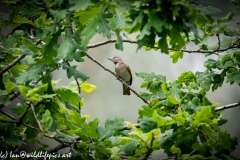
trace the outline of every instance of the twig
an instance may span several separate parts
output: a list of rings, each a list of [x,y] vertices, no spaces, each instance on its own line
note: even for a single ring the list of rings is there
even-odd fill
[[[215,112],[222,110],[223,110],[235,107],[240,106],[240,102],[236,103],[235,103],[227,105],[222,106],[215,108]]]
[[[189,155],[190,156],[197,150],[193,150]]]
[[[5,123],[16,123],[16,121],[10,120],[8,120],[0,119],[0,122]]]
[[[105,70],[109,72],[117,78],[123,85],[129,89],[138,97],[142,99],[145,103],[149,104],[149,102],[141,97],[139,94],[128,85],[120,78],[118,77],[120,76],[118,76],[113,72],[105,67],[99,62],[90,56],[91,55],[86,54],[87,57],[96,63],[100,66]]]
[[[43,129],[41,124],[40,121],[39,121],[34,109],[34,107],[32,103],[30,103],[31,108],[34,116],[37,122],[41,132],[43,132]]]
[[[184,52],[189,53],[202,53],[206,54],[209,53],[218,55],[218,53],[216,53],[216,51],[221,52],[229,50],[227,49],[238,48],[237,45],[233,44],[232,45],[226,48],[222,49],[214,50],[210,50],[208,51],[199,49],[197,50],[190,50],[182,49],[168,48],[169,50],[176,51]],[[118,40],[108,40],[94,44],[88,45],[87,47],[88,49],[93,48],[94,48],[110,43],[114,43]],[[137,43],[137,41],[125,40],[127,39],[123,40],[123,42],[132,43],[138,44]],[[154,46],[153,48],[157,49],[161,49],[157,46]]]
[[[203,131],[199,130],[197,131],[200,132],[204,137],[204,142],[206,142],[207,141],[207,137],[205,133]]]
[[[10,100],[11,101],[13,100],[20,95],[19,93],[15,93],[15,92],[11,95]],[[5,107],[3,103],[1,101],[0,104],[0,109],[3,109],[1,108]]]
[[[39,132],[43,132],[41,130],[28,124],[24,123],[22,123],[23,126],[33,129]]]
[[[80,95],[81,93],[81,87],[77,79],[74,77],[75,80],[77,84],[78,88],[78,91]],[[78,104],[79,108],[79,114],[81,118],[81,104],[79,100]],[[66,62],[69,67],[71,67],[70,63],[67,61]]]
[[[1,113],[13,120],[15,120],[15,119],[12,115],[1,110],[0,109],[0,113]]]
[[[2,74],[9,70],[9,69],[15,65],[17,64],[15,63],[17,63],[27,55],[21,54],[23,55],[21,55],[9,64],[0,71],[0,76],[2,76]]]
[[[215,52],[219,50],[220,48],[220,40],[219,33],[216,33],[216,34],[218,41],[218,47],[212,52]]]
[[[125,126],[118,131],[128,130],[131,130],[132,128],[128,126]],[[140,128],[140,125],[138,124],[133,124],[136,128]]]

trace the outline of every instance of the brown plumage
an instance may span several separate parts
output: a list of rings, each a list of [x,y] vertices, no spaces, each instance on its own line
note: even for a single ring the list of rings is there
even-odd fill
[[[110,60],[115,64],[115,71],[118,76],[126,83],[129,85],[133,84],[132,83],[132,76],[130,68],[127,64],[125,64],[121,58],[117,56],[116,56],[112,58],[107,58]],[[123,85],[123,95],[131,95],[130,89],[128,88]]]

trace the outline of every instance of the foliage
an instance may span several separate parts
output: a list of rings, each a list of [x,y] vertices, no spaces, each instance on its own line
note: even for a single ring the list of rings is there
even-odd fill
[[[219,127],[228,121],[222,118],[222,111],[214,112],[218,104],[212,104],[205,95],[209,90],[214,91],[225,83],[236,84],[240,85],[240,71],[239,30],[228,29],[228,25],[234,22],[234,13],[230,13],[223,17],[217,17],[221,11],[213,7],[205,7],[194,1],[186,0],[181,1],[175,0],[138,0],[126,1],[114,0],[106,1],[86,0],[32,1],[12,0],[3,2],[12,10],[11,14],[1,13],[1,28],[13,28],[12,32],[6,36],[0,34],[0,92],[2,99],[1,108],[8,106],[17,95],[19,99],[18,105],[10,110],[21,118],[16,119],[12,116],[3,112],[0,113],[1,150],[12,151],[28,142],[41,144],[40,150],[47,150],[47,145],[38,140],[38,136],[52,138],[63,144],[62,148],[71,146],[72,158],[87,159],[148,159],[154,151],[163,149],[167,156],[179,159],[237,159],[230,154],[237,144],[237,138],[229,135],[226,131],[222,131]],[[150,103],[143,106],[139,111],[138,126],[126,121],[122,118],[108,119],[103,127],[98,126],[99,120],[88,121],[89,116],[81,115],[81,106],[85,103],[81,91],[92,92],[97,87],[87,82],[89,77],[75,68],[78,66],[71,66],[69,62],[75,61],[83,63],[89,47],[89,40],[97,34],[101,34],[111,40],[114,34],[117,38],[115,45],[116,49],[123,50],[123,37],[128,38],[127,34],[131,34],[137,32],[136,41],[128,41],[139,44],[137,49],[158,49],[163,53],[171,55],[173,63],[177,63],[179,59],[183,57],[183,52],[193,52],[186,49],[186,45],[192,42],[201,49],[194,51],[207,55],[217,54],[218,59],[208,59],[204,64],[206,71],[194,73],[190,71],[182,73],[177,80],[171,82],[167,81],[165,76],[152,73],[136,73],[136,76],[143,79],[142,88],[146,88],[147,92],[141,92],[139,96]],[[68,78],[74,77],[75,81],[71,82],[68,86],[57,86],[58,82],[52,80],[51,72],[57,69],[64,69]],[[208,45],[208,40],[215,34],[219,42],[212,46]],[[239,9],[240,5],[239,1],[232,0],[234,5]],[[59,43],[59,37],[64,41]],[[225,36],[220,38],[220,34]]]

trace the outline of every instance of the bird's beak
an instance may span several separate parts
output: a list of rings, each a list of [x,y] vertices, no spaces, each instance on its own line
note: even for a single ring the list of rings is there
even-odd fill
[[[113,60],[111,58],[107,58],[109,60]]]

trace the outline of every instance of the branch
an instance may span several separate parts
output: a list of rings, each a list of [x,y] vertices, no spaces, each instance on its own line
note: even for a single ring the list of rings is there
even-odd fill
[[[105,70],[109,72],[117,78],[123,85],[129,89],[138,97],[142,99],[145,103],[149,104],[149,102],[141,97],[139,94],[128,85],[120,78],[113,72],[105,67],[99,62],[90,56],[91,55],[86,54],[87,57],[96,63],[100,66]]]
[[[0,71],[0,76],[2,76],[2,74],[9,70],[9,69],[15,65],[22,59],[27,55],[21,54],[23,55],[21,55],[12,62],[5,67]]]
[[[182,49],[168,48],[168,50],[177,51],[189,53],[202,53],[206,54],[209,53],[218,55],[218,53],[216,53],[217,51],[221,52],[226,51],[229,49],[236,48],[238,48],[237,45],[233,44],[232,45],[228,47],[223,49],[211,50],[208,51],[204,50],[200,50],[203,48],[201,48],[197,50],[190,50]],[[94,44],[91,44],[87,46],[88,49],[93,48],[94,48],[110,43],[114,43],[118,40],[108,40]],[[133,43],[137,44],[137,41],[126,40],[122,40],[124,41],[122,42]],[[155,49],[161,49],[157,46],[152,47]],[[220,44],[219,42],[218,44]]]
[[[197,131],[200,132],[204,137],[204,142],[206,142],[207,141],[207,137],[205,133],[203,131],[199,130]]]
[[[11,101],[13,100],[20,95],[19,93],[15,93],[15,92],[11,95],[10,100]],[[1,102],[0,103],[0,109],[1,109],[6,106]]]
[[[0,122],[5,123],[16,123],[16,121],[10,120],[8,120],[0,119]]]
[[[236,107],[240,105],[240,102],[236,103],[235,103],[227,105],[222,106],[215,108],[215,112],[222,110],[223,110],[231,108]]]
[[[133,129],[128,126],[124,126],[123,128],[118,131],[129,130]],[[136,128],[140,128],[140,125],[138,124],[133,124]]]
[[[218,41],[218,47],[213,51],[215,52],[219,50],[220,48],[220,40],[219,33],[216,33],[216,34]]]
[[[32,103],[30,103],[31,108],[34,116],[37,122],[41,132],[43,132],[43,129],[41,124],[39,120],[38,119],[37,115],[36,114]]]
[[[0,113],[1,113],[13,120],[15,120],[15,119],[12,115],[1,110],[0,109]]]

